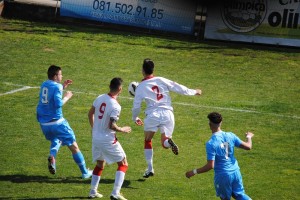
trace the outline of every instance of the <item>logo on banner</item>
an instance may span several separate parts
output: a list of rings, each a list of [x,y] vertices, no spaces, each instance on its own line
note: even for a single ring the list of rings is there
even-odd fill
[[[223,7],[221,8],[222,18],[226,26],[233,31],[242,33],[249,32],[250,32],[257,28],[263,21],[266,16],[267,10],[267,0],[225,0],[223,4]]]

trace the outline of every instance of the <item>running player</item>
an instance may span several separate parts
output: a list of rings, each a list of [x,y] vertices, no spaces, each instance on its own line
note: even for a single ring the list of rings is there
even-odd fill
[[[106,163],[110,164],[114,163],[118,163],[118,168],[115,175],[115,181],[113,190],[110,197],[111,200],[119,199],[120,200],[127,200],[120,193],[120,192],[128,166],[126,155],[121,145],[118,141],[116,137],[116,132],[129,133],[131,132],[131,127],[127,126],[119,127],[116,122],[119,120],[119,116],[121,111],[121,107],[117,100],[118,95],[122,92],[122,82],[123,82],[121,78],[113,78],[110,83],[110,92],[107,94],[103,94],[97,97],[94,101],[92,106],[89,111],[88,116],[90,124],[92,128],[92,146],[93,162],[97,162],[93,172],[91,183],[91,188],[89,198],[100,198],[104,195],[98,193],[98,187],[105,164]]]
[[[178,147],[171,138],[173,133],[175,123],[174,120],[173,108],[171,104],[171,98],[169,92],[172,91],[180,94],[187,95],[201,95],[202,91],[199,89],[190,89],[173,81],[167,79],[162,77],[155,77],[153,73],[154,73],[154,62],[149,59],[145,59],[142,66],[142,73],[144,78],[138,86],[136,90],[135,95],[132,112],[132,118],[134,122],[138,125],[143,125],[143,121],[138,117],[141,109],[141,104],[144,99],[147,107],[145,111],[146,117],[144,121],[145,122],[144,129],[144,153],[146,161],[148,166],[143,176],[145,178],[147,178],[154,175],[153,162],[153,156],[152,139],[154,135],[159,129],[161,133],[161,143],[164,148],[171,148],[174,154],[176,155],[180,152]]]
[[[80,150],[76,141],[75,135],[69,124],[66,119],[64,119],[62,111],[62,106],[71,98],[73,94],[71,91],[67,91],[63,98],[63,89],[67,88],[71,83],[72,85],[72,80],[68,80],[64,81],[63,85],[61,84],[62,78],[62,71],[59,66],[51,65],[48,69],[48,80],[42,83],[40,89],[39,100],[37,108],[37,119],[39,123],[45,138],[51,142],[50,149],[50,154],[48,158],[48,169],[51,174],[56,174],[56,163],[55,159],[59,150],[61,145],[65,145],[69,148],[72,153],[74,161],[76,162],[81,171],[83,179],[90,178],[93,172],[86,168],[85,160],[83,155]]]
[[[242,177],[238,163],[234,155],[234,147],[238,147],[249,151],[252,147],[252,137],[255,135],[251,132],[247,132],[246,135],[247,141],[245,142],[241,140],[233,133],[229,132],[225,132],[221,130],[222,118],[221,113],[213,112],[208,115],[209,123],[210,128],[212,132],[212,135],[210,139],[206,144],[207,162],[203,167],[186,172],[186,177],[189,178],[197,174],[203,173],[208,171],[214,169],[215,174],[214,181],[215,186],[216,194],[222,200],[230,200],[232,196],[234,199],[243,200],[252,200],[245,192],[243,185]]]

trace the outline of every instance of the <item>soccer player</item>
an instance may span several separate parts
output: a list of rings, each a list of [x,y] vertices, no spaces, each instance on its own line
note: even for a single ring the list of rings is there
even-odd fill
[[[212,132],[212,135],[210,139],[206,144],[207,162],[203,167],[186,172],[186,177],[189,178],[197,174],[203,173],[213,169],[215,173],[214,182],[216,194],[222,200],[230,200],[232,196],[234,199],[243,200],[249,200],[251,199],[245,192],[243,185],[242,178],[238,164],[237,160],[234,156],[234,147],[238,147],[249,151],[252,147],[252,137],[255,135],[251,132],[247,132],[246,135],[247,141],[245,142],[239,139],[234,133],[230,132],[225,132],[221,130],[222,118],[221,113],[213,112],[208,115],[209,123],[210,128]]]
[[[144,59],[142,67],[142,73],[144,78],[138,86],[135,92],[135,94],[132,112],[132,118],[134,122],[138,125],[142,126],[143,122],[138,116],[140,112],[141,108],[141,104],[144,99],[146,103],[146,108],[145,113],[146,115],[144,129],[144,153],[146,161],[148,166],[143,176],[145,178],[147,178],[154,175],[153,162],[153,156],[152,139],[154,135],[159,129],[161,133],[161,143],[164,148],[171,148],[172,152],[176,155],[180,152],[178,147],[171,138],[173,133],[175,123],[174,119],[173,108],[171,102],[170,91],[185,95],[201,95],[202,91],[199,89],[190,89],[173,81],[167,79],[162,77],[154,77],[154,62],[150,59]]]
[[[63,98],[63,89],[67,88],[71,83],[72,85],[72,80],[66,80],[62,85],[61,82],[63,77],[61,68],[59,66],[51,65],[48,69],[48,80],[42,83],[41,88],[40,86],[39,100],[37,108],[37,119],[39,123],[45,138],[51,142],[50,149],[50,154],[48,158],[48,169],[51,174],[56,174],[56,163],[55,159],[59,150],[61,145],[65,145],[69,148],[72,153],[73,158],[80,170],[82,174],[82,179],[90,178],[92,174],[92,171],[87,169],[86,166],[84,157],[80,150],[76,141],[75,135],[72,129],[66,119],[64,119],[62,111],[62,106],[71,98],[73,94],[71,91],[67,91]]]
[[[116,124],[119,119],[121,108],[117,100],[118,95],[122,92],[122,84],[123,80],[120,78],[113,78],[110,83],[110,92],[106,94],[99,95],[94,101],[89,111],[88,116],[90,125],[92,128],[92,146],[93,162],[97,162],[93,172],[91,183],[91,188],[89,198],[100,198],[104,196],[97,191],[101,176],[104,169],[105,163],[111,164],[116,162],[118,166],[115,176],[115,181],[113,190],[110,197],[111,200],[119,199],[120,200],[127,200],[120,193],[121,188],[123,183],[128,166],[126,155],[123,149],[116,136],[116,132],[127,133],[131,133],[131,127],[128,126],[120,127]]]

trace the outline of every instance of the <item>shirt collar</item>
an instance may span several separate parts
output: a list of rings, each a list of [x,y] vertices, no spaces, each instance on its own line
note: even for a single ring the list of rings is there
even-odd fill
[[[116,99],[116,96],[114,96],[110,93],[108,93],[108,96],[112,97],[110,98]]]
[[[148,80],[155,77],[153,76],[155,75],[152,75],[148,76],[141,80],[143,81]]]

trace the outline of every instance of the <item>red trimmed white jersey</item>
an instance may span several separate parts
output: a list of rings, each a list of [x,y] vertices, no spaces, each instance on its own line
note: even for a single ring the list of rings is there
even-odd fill
[[[119,118],[121,110],[121,106],[120,105],[116,99],[107,94],[103,94],[101,95],[100,95],[94,100],[93,105],[95,108],[94,119],[94,123],[92,131],[93,139],[100,140],[104,142],[106,142],[115,141],[116,137],[115,136],[115,131],[109,128],[110,120],[110,118],[114,118],[117,121]]]
[[[132,112],[133,112],[132,118],[133,118],[134,122],[138,116],[140,112],[141,106],[142,101],[145,100],[146,104],[146,108],[145,113],[146,115],[152,112],[158,108],[162,108],[167,109],[173,111],[173,108],[171,104],[171,98],[169,92],[172,91],[184,95],[195,95],[197,90],[187,88],[187,87],[162,77],[151,77],[143,80],[138,86],[135,92],[135,94]]]

